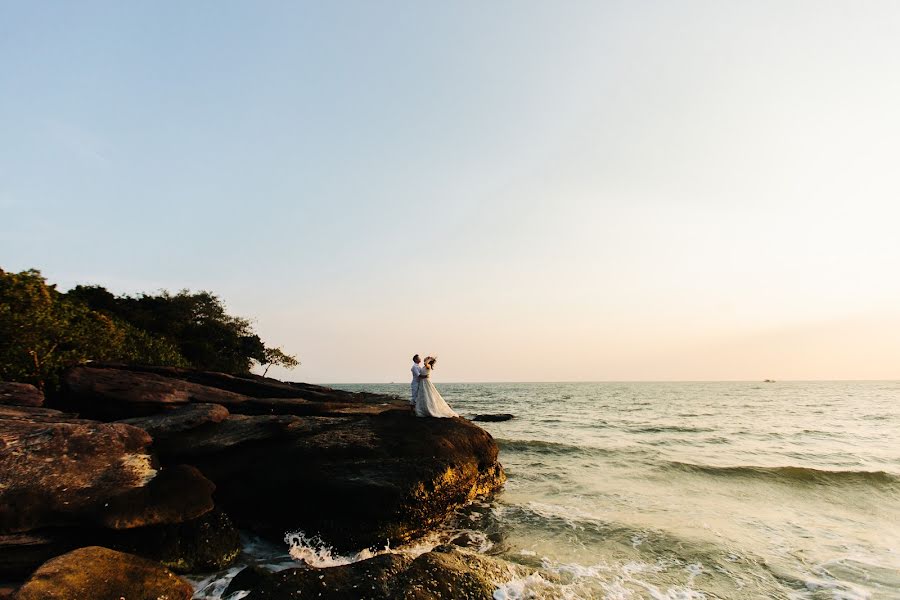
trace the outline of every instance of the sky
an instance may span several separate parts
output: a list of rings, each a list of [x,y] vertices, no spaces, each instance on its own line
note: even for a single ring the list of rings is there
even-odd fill
[[[297,355],[303,364],[292,372],[272,368],[271,376],[316,383],[407,381],[412,353],[439,355],[435,381],[576,381],[822,379],[900,379],[900,2],[856,1],[389,2],[0,2],[0,268],[10,271],[38,268],[62,289],[89,282],[125,294],[185,289],[215,291],[232,313],[250,318],[265,341]]]

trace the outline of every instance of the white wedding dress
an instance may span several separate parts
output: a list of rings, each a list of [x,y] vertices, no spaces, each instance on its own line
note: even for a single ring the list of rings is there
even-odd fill
[[[459,415],[453,411],[442,397],[433,384],[430,379],[431,369],[426,367],[422,371],[424,378],[420,380],[415,406],[415,414],[419,417],[432,417],[443,418],[456,417]]]

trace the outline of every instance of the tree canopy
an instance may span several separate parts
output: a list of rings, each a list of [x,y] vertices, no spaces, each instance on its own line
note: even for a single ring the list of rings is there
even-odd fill
[[[286,354],[279,348],[267,348],[253,329],[249,320],[228,314],[222,301],[212,293],[183,291],[174,294],[164,291],[155,295],[117,296],[100,286],[78,286],[66,293],[61,293],[35,269],[9,274],[0,268],[0,379],[55,385],[59,371],[66,366],[90,360],[114,360],[132,363],[191,367],[239,374],[248,372],[255,363],[293,368],[299,364],[295,357]]]

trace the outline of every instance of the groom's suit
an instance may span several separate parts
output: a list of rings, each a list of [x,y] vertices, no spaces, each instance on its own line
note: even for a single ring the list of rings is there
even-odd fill
[[[417,364],[413,364],[411,369],[412,375],[411,390],[411,394],[410,405],[415,405],[416,400],[418,392],[420,381],[421,372],[422,368]]]

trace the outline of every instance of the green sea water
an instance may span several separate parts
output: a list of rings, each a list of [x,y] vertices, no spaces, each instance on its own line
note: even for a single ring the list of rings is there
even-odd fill
[[[394,548],[394,552],[416,552],[457,537],[474,550],[535,568],[535,575],[499,585],[494,598],[712,599],[716,598],[855,599],[900,599],[900,382],[546,383],[444,384],[436,374],[435,384],[452,407],[466,417],[481,413],[512,413],[513,421],[480,424],[496,438],[509,480],[500,495],[462,510],[432,537],[413,548]],[[267,549],[249,540],[248,546],[278,569],[300,559],[312,565],[339,564],[364,557],[339,557],[300,536],[291,549]],[[335,385],[347,389],[406,395],[408,385]]]

